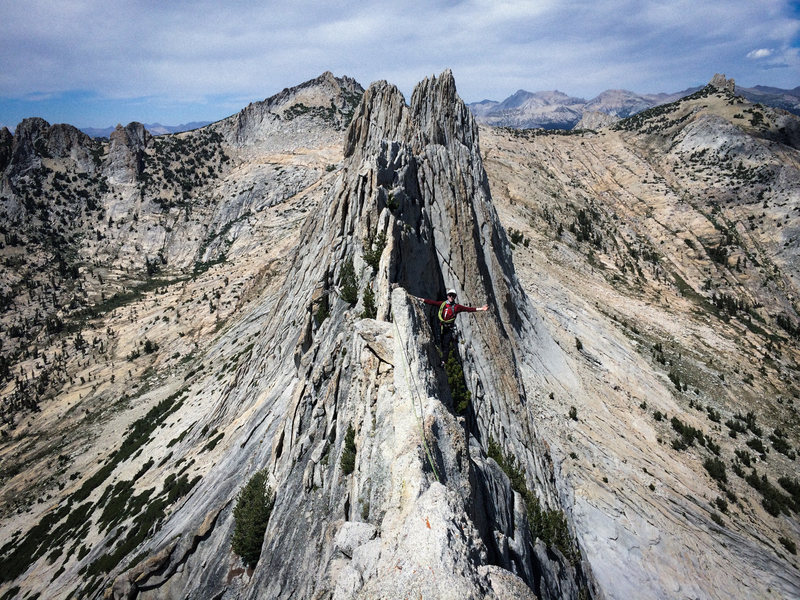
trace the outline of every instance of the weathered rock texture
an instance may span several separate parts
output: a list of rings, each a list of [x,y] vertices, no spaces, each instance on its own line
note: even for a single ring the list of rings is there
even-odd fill
[[[619,119],[609,114],[597,111],[587,111],[582,114],[580,121],[575,126],[575,130],[597,130],[612,125],[618,121]]]
[[[778,323],[780,314],[796,323],[798,224],[796,213],[800,167],[796,147],[772,141],[787,117],[780,112],[747,104],[717,78],[717,83],[682,101],[632,117],[599,134],[548,135],[481,129],[482,149],[494,200],[504,225],[515,230],[514,263],[525,288],[560,345],[573,357],[573,371],[585,387],[582,395],[555,394],[536,403],[536,421],[548,435],[555,461],[571,492],[575,528],[596,580],[609,597],[793,597],[798,594],[800,574],[792,540],[798,537],[797,512],[778,508],[753,486],[765,481],[785,499],[792,493],[780,483],[796,480],[796,455],[779,442],[782,434],[797,448],[798,351],[796,335]],[[758,422],[754,429],[735,432],[748,414]],[[686,424],[703,436],[685,444]],[[754,452],[763,439],[766,452]]]
[[[676,598],[795,597],[800,585],[793,540],[798,540],[795,453],[800,437],[793,397],[797,392],[795,204],[797,185],[796,119],[754,107],[717,88],[594,134],[553,136],[486,130],[479,131],[447,72],[419,83],[408,104],[393,85],[378,81],[363,92],[354,81],[326,74],[198,131],[153,138],[137,123],[117,130],[109,142],[85,140],[70,130],[31,119],[0,142],[7,161],[0,190],[4,225],[2,319],[10,334],[3,344],[2,498],[0,594],[61,598]],[[434,316],[415,296],[439,297],[452,286],[467,305],[489,304],[489,311],[458,316],[458,350],[471,400],[465,410],[455,402],[437,350]],[[254,570],[230,551],[237,494],[254,473],[265,470],[276,501]],[[349,429],[356,448],[352,473],[342,467]],[[781,493],[765,505],[754,485]],[[717,455],[728,468],[725,483],[712,461]]]
[[[23,122],[12,137],[0,134],[6,164],[0,184],[3,231],[2,319],[4,335],[0,365],[3,389],[2,500],[2,586],[12,589],[15,578],[25,586],[45,584],[50,597],[103,595],[108,570],[126,567],[134,556],[114,547],[121,535],[134,549],[215,462],[211,451],[241,407],[225,400],[237,386],[221,378],[190,377],[223,359],[232,378],[235,365],[249,361],[256,336],[272,311],[302,225],[333,181],[335,165],[341,158],[344,111],[352,114],[362,89],[350,79],[337,80],[328,75],[284,94],[288,98],[327,97],[326,111],[281,112],[282,128],[244,130],[238,114],[197,132],[153,139],[138,123],[118,128],[109,141],[91,140],[66,128],[34,119]],[[215,525],[216,516],[232,497],[200,519],[186,543],[199,543]],[[149,436],[149,423],[162,423],[171,413],[158,409],[185,404],[160,435]],[[268,116],[286,106],[273,98],[247,109]],[[138,566],[142,573],[160,569],[171,553],[160,551],[158,560],[147,559]],[[150,489],[149,517],[133,506],[132,496]],[[53,538],[29,527],[50,518],[61,519],[62,528],[46,528]],[[59,485],[63,491],[57,508],[41,504]],[[192,384],[183,384],[184,379],[199,382],[195,406],[185,402]],[[145,463],[150,476],[135,481],[149,488],[131,487],[132,477]],[[80,505],[83,514],[92,506],[93,518],[61,518]],[[234,495],[247,473],[236,467],[230,485]],[[259,140],[258,144],[235,145],[236,132]],[[37,559],[61,547],[59,564]],[[319,90],[337,84],[348,90],[346,97]],[[123,438],[140,453],[117,453]],[[147,459],[160,453],[164,461],[154,469]],[[97,474],[99,456],[111,464]],[[98,525],[101,512],[118,515]],[[306,131],[302,139],[292,138],[291,130]],[[207,418],[226,424],[205,427]],[[72,138],[85,145],[75,152]],[[185,441],[177,455],[177,437]],[[257,378],[267,388],[273,381]],[[171,435],[177,425],[184,435]],[[103,508],[111,495],[112,509]]]
[[[228,502],[212,533],[187,556],[190,541],[180,542],[169,563],[151,577],[137,573],[133,583],[143,597],[183,597],[187,595],[289,598],[396,598],[411,593],[427,597],[480,598],[505,596],[509,588],[550,597],[577,597],[584,581],[559,553],[536,552],[520,504],[504,474],[483,454],[490,433],[519,458],[547,507],[557,504],[548,457],[524,417],[525,391],[514,360],[522,327],[531,325],[524,297],[513,276],[504,236],[491,206],[477,143],[477,127],[456,93],[451,73],[420,83],[407,107],[397,88],[382,82],[369,87],[348,132],[343,167],[317,213],[305,223],[297,253],[276,305],[280,310],[258,336],[254,351],[266,361],[250,366],[227,402],[234,413],[256,411],[232,437],[228,452],[198,485],[198,491],[164,525],[152,542],[153,552]],[[407,293],[441,293],[446,285],[458,285],[464,296],[492,302],[494,312],[464,328],[462,353],[476,411],[466,422],[455,417],[423,310]],[[261,559],[251,577],[230,580],[226,561],[209,568],[209,558],[227,552],[232,524],[230,501],[246,472],[267,466],[277,495]],[[377,298],[378,321],[358,318],[361,306],[351,307],[336,296],[342,266],[349,257],[355,262],[360,289],[372,288]],[[356,430],[357,463],[352,475],[343,475],[339,459],[348,425]],[[363,261],[363,246],[385,234],[386,243],[376,275]],[[563,368],[556,348],[543,334],[539,359],[554,369]],[[325,302],[331,313],[320,325],[314,318]],[[129,582],[132,576],[124,572],[118,581]]]

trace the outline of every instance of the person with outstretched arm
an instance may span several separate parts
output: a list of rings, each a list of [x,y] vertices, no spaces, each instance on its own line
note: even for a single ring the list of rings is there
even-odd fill
[[[456,302],[457,294],[453,288],[447,291],[447,299],[442,301],[432,300],[424,298],[417,298],[424,303],[438,307],[438,311],[437,315],[441,326],[441,335],[442,365],[447,360],[451,344],[454,337],[454,324],[457,315],[462,312],[477,312],[488,311],[488,304],[477,308],[461,305]]]

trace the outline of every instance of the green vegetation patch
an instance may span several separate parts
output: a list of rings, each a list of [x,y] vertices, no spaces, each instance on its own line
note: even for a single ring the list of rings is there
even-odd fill
[[[718,93],[718,89],[708,85],[702,89],[692,94],[673,102],[653,107],[621,120],[612,127],[616,130],[637,131],[644,133],[654,133],[663,131],[670,127],[685,121],[692,113],[688,113],[683,117],[669,120],[668,116],[685,102],[702,98]]]
[[[464,414],[468,407],[471,400],[471,393],[467,387],[464,375],[463,368],[458,356],[455,352],[451,351],[449,354],[445,363],[445,370],[452,399],[454,411],[458,415]]]
[[[557,548],[572,564],[576,564],[580,557],[579,551],[571,537],[563,511],[557,510],[543,510],[538,498],[527,486],[524,473],[513,454],[503,453],[499,445],[490,437],[488,445],[488,456],[494,460],[508,476],[513,490],[521,495],[525,503],[528,521],[533,537],[541,539],[547,546]]]
[[[112,528],[121,522],[126,516],[125,508],[130,502],[133,495],[134,485],[134,480],[123,480],[117,482],[113,487],[109,485],[97,504],[97,508],[104,507],[103,512],[97,520],[97,524],[101,532],[107,528]],[[142,505],[154,490],[149,490],[143,494],[142,502],[135,502],[138,506]]]
[[[216,446],[224,437],[224,432],[220,432],[214,437],[209,441],[203,449],[204,452],[213,450]]]
[[[727,477],[724,463],[719,458],[709,458],[704,461],[703,465],[711,477],[721,483],[727,483]]]
[[[377,315],[377,308],[375,302],[375,296],[370,285],[367,285],[362,295],[363,306],[363,310],[361,314],[361,318],[366,318],[375,319]]]
[[[343,97],[345,106],[342,111],[343,120],[346,127],[349,124],[353,117],[355,111],[362,99],[363,93],[343,91]]]
[[[358,297],[358,286],[352,257],[348,257],[342,265],[339,275],[339,285],[341,298],[350,305],[354,305],[357,301]]]
[[[791,478],[785,476],[778,478],[778,483],[788,492],[791,498],[791,505],[795,513],[800,513],[800,483],[797,478]]]
[[[800,485],[798,485],[797,480],[790,480],[787,478],[780,478],[779,483],[790,492],[791,496],[784,494],[768,480],[766,474],[759,476],[757,470],[753,469],[750,474],[744,477],[748,484],[759,492],[762,496],[762,505],[768,513],[774,517],[778,517],[782,511],[785,515],[791,515],[790,511],[800,512]]]
[[[92,503],[88,502],[71,511],[72,501],[47,514],[17,542],[12,541],[0,548],[0,583],[4,583],[15,579],[23,573],[37,560],[47,553],[64,544],[68,534],[79,529],[91,513]],[[65,523],[58,523],[66,517]]]
[[[178,283],[184,282],[188,279],[183,277],[174,279],[162,279],[152,278],[134,287],[128,291],[119,292],[98,304],[87,308],[79,313],[74,314],[75,319],[90,318],[95,318],[134,302],[141,300],[145,294],[156,289],[169,286]]]
[[[190,483],[186,474],[179,477],[170,474],[165,481],[162,490],[155,499],[149,500],[155,489],[151,488],[136,496],[131,496],[123,510],[117,502],[116,507],[120,512],[116,514],[111,513],[107,518],[114,522],[118,523],[132,515],[136,516],[132,524],[132,529],[123,536],[123,541],[111,551],[105,553],[90,565],[87,570],[89,575],[96,575],[109,572],[118,565],[120,561],[150,536],[153,530],[157,531],[166,515],[165,509],[179,498],[187,494],[199,481],[201,477],[197,475]],[[107,506],[103,518],[109,510]]]
[[[785,537],[781,536],[777,539],[786,549],[788,551],[793,555],[797,555],[797,548],[795,542]]]
[[[234,511],[235,524],[232,539],[232,550],[241,557],[243,561],[248,567],[253,568],[259,560],[267,525],[274,506],[274,494],[267,484],[267,474],[264,469],[255,473],[238,494]]]
[[[355,432],[351,424],[349,425],[345,436],[344,445],[344,449],[340,461],[340,465],[344,475],[349,475],[354,471],[355,467],[356,448],[355,441]]]
[[[713,308],[711,304],[689,284],[676,272],[672,272],[672,276],[678,289],[680,294],[684,297],[698,305],[702,309],[708,312],[713,312]]]
[[[192,134],[179,134],[159,136],[154,139],[152,151],[144,153],[144,167],[138,179],[143,183],[143,190],[153,196],[153,200],[164,212],[176,207],[190,208],[194,200],[191,192],[205,186],[222,174],[224,166],[231,161],[222,148],[223,138],[219,132],[209,128],[195,130]]]
[[[98,521],[101,529],[112,526],[133,514],[137,514],[148,499],[148,491],[138,496],[132,496],[132,483],[153,464],[148,462],[130,482],[119,482],[105,492],[96,505],[91,502],[84,502],[92,492],[111,476],[117,466],[135,454],[150,438],[152,432],[183,404],[181,397],[187,390],[182,390],[164,399],[133,424],[119,448],[109,457],[108,461],[75,492],[66,498],[58,508],[48,513],[19,540],[7,542],[0,550],[0,583],[14,580],[27,570],[36,560],[66,544],[67,540],[84,538],[88,533],[94,511],[106,506]],[[104,555],[103,562],[96,568],[102,570],[116,558],[111,569],[129,550],[119,550],[109,555]],[[159,499],[149,505],[143,519],[151,519],[159,514]],[[133,547],[142,541],[153,522],[152,520],[139,539],[137,532],[127,536],[127,540],[137,540]]]
[[[689,425],[683,423],[676,417],[672,417],[671,422],[672,427],[681,437],[673,441],[673,447],[677,450],[682,450],[693,445],[696,440],[702,446],[706,446],[706,439],[703,432]]]
[[[371,234],[364,243],[362,248],[364,261],[371,267],[373,275],[377,272],[382,254],[387,242],[387,238],[385,232],[381,232],[377,234]]]
[[[298,103],[285,110],[283,114],[284,119],[288,120],[292,120],[303,115],[308,115],[334,125],[337,109],[332,101],[329,107],[308,106],[302,103]]]
[[[1,600],[13,600],[18,597],[17,595],[21,589],[17,586],[14,586],[6,591],[0,599]]]
[[[777,427],[772,435],[771,433],[769,437],[775,450],[785,455],[792,460],[796,459],[796,454],[792,447],[788,442],[786,433]]]

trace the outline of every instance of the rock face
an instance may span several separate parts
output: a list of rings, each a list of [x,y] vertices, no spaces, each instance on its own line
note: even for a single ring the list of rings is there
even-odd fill
[[[120,125],[110,134],[107,160],[108,166],[108,177],[115,183],[134,183],[141,175],[143,171],[145,150],[152,141],[152,137],[142,124],[134,122],[124,127]]]
[[[6,128],[0,136],[0,147],[6,149],[0,151],[0,164],[4,170],[9,163],[13,164],[12,176],[17,176],[39,166],[43,158],[69,158],[85,170],[91,169],[91,159],[87,148],[91,146],[90,138],[73,126],[64,124],[51,125],[42,118],[30,118],[22,121],[17,127],[13,138]],[[8,148],[9,140],[11,144],[10,153]]]
[[[38,118],[30,118],[22,121],[16,128],[11,152],[11,162],[15,163],[15,173],[22,173],[34,166],[38,164],[38,153],[35,145],[38,141],[40,150],[45,144],[43,136],[49,125],[44,119]]]
[[[387,81],[364,90],[350,79],[323,75],[198,131],[152,138],[137,124],[116,130],[113,141],[88,141],[61,127],[31,120],[0,147],[18,148],[3,173],[2,323],[10,335],[2,343],[0,595],[103,598],[666,598],[795,597],[798,590],[795,450],[800,443],[793,396],[797,390],[795,198],[800,175],[789,115],[756,107],[711,86],[686,100],[618,122],[613,128],[569,135],[479,129],[447,72],[419,83],[409,102]],[[257,471],[266,475],[275,503],[253,567],[231,551],[238,494]],[[440,298],[452,286],[463,303],[490,309],[458,316],[457,362],[441,367],[434,313],[415,296]]]
[[[735,83],[734,79],[727,79],[724,74],[716,73],[710,81],[709,85],[718,90],[723,91],[730,92],[731,94],[735,93]]]
[[[319,145],[321,141],[313,136],[320,131],[308,127],[307,117],[313,116],[329,122],[334,130],[342,129],[349,123],[353,109],[364,90],[354,79],[348,77],[336,78],[328,71],[319,77],[293,88],[289,88],[262,102],[251,104],[237,114],[235,118],[226,120],[220,130],[228,141],[237,146],[245,147],[257,144],[264,149],[279,130],[282,134],[282,144],[299,149],[305,145]]]
[[[595,111],[588,111],[584,112],[579,122],[575,125],[575,129],[580,130],[595,130],[610,126],[617,122],[619,119],[606,113]]]
[[[13,141],[13,137],[8,128],[4,127],[0,130],[0,170],[4,171],[11,159],[11,152]]]
[[[797,341],[774,317],[797,319],[789,297],[797,297],[797,221],[793,215],[800,173],[797,150],[773,139],[791,118],[780,111],[752,105],[722,89],[710,86],[683,100],[639,114],[598,133],[548,135],[481,128],[481,146],[495,206],[516,242],[513,252],[519,278],[559,345],[572,357],[571,368],[583,386],[582,394],[541,397],[534,410],[562,476],[569,483],[575,529],[599,587],[610,597],[785,597],[798,596],[800,577],[794,546],[798,530],[797,512],[779,510],[761,491],[771,490],[787,501],[796,477],[796,454],[786,448],[753,455],[752,450],[786,435],[797,448]],[[760,369],[772,335],[782,339],[779,362]],[[759,420],[755,433],[734,431],[747,418]],[[747,308],[723,307],[724,298],[739,298]],[[762,265],[771,264],[776,277],[768,276]],[[687,427],[703,438],[686,438]]]
[[[259,355],[268,356],[269,386],[259,393],[244,384],[230,401],[238,412],[248,411],[259,394],[257,413],[185,506],[167,521],[151,545],[154,552],[197,520],[229,502],[244,473],[230,477],[235,464],[268,469],[277,495],[261,558],[251,578],[231,583],[224,561],[205,569],[212,557],[228,551],[232,522],[230,507],[224,509],[209,537],[187,555],[189,541],[182,542],[155,574],[120,574],[115,590],[139,589],[141,598],[189,595],[288,598],[398,598],[412,590],[426,597],[469,598],[504,597],[512,589],[522,597],[577,598],[587,580],[557,550],[535,549],[520,498],[495,462],[485,457],[489,435],[517,456],[545,507],[559,506],[545,447],[539,445],[530,425],[515,421],[527,398],[515,361],[520,335],[533,328],[533,318],[512,272],[505,239],[491,205],[479,153],[476,124],[456,93],[451,73],[419,83],[408,107],[396,88],[382,81],[369,87],[347,134],[345,160],[337,180],[323,201],[325,211],[307,220],[301,244],[280,296],[294,299],[259,337]],[[462,355],[475,409],[465,419],[456,417],[444,374],[439,368],[428,320],[412,294],[441,295],[446,286],[456,286],[464,296],[492,303],[493,312],[464,326]],[[358,320],[360,305],[352,308],[335,293],[348,257],[354,262],[360,289],[375,292],[378,320]],[[357,459],[353,475],[343,475],[339,459],[348,426],[356,430]],[[554,372],[564,368],[557,347],[540,332],[538,360]],[[386,242],[376,274],[363,260],[366,241],[385,237]],[[318,325],[314,318],[320,302],[328,302],[330,315]]]

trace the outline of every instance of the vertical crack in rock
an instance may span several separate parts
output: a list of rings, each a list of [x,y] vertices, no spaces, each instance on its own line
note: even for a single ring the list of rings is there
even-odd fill
[[[226,402],[242,404],[247,421],[227,453],[151,541],[150,554],[160,556],[158,571],[171,576],[150,581],[146,572],[124,573],[110,593],[113,597],[364,598],[434,597],[439,598],[576,598],[589,587],[588,567],[533,538],[527,523],[525,498],[537,497],[542,510],[568,508],[569,496],[559,488],[545,443],[540,439],[527,407],[544,384],[574,392],[579,386],[558,346],[550,338],[516,280],[505,235],[493,207],[479,151],[477,125],[458,95],[451,72],[420,82],[408,106],[397,88],[385,82],[374,83],[365,93],[345,137],[345,158],[335,181],[306,222],[277,304],[280,310],[266,318],[259,346],[263,350],[239,380],[261,382],[253,389],[232,389]],[[440,297],[451,286],[467,304],[489,304],[490,312],[461,316],[459,349],[472,402],[465,416],[456,416],[425,308],[411,296]],[[232,499],[251,474],[266,467],[276,497],[258,565],[247,575],[229,549],[233,526]],[[518,461],[527,489],[514,489],[504,471],[486,455],[490,438]],[[216,525],[187,552],[163,552],[182,531],[197,531],[205,517],[217,510]],[[352,427],[356,449],[352,470],[342,468],[347,431]],[[344,264],[353,261],[357,300],[348,294]],[[366,318],[365,293],[373,293],[376,319]]]

